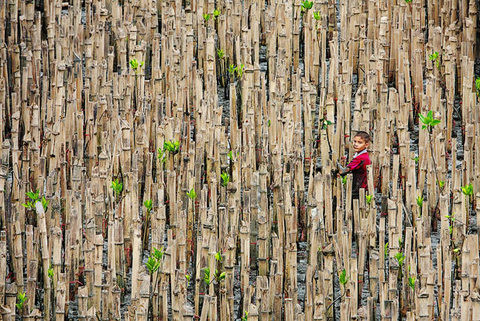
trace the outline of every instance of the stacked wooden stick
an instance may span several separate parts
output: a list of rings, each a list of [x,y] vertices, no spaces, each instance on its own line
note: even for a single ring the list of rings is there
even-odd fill
[[[43,0],[10,0],[0,3],[0,313],[2,320],[36,319],[135,320],[373,320],[480,320],[479,250],[480,206],[480,79],[476,82],[477,28],[476,1],[322,1],[313,3],[287,0],[270,1]],[[343,180],[332,173],[337,160],[345,164],[353,155],[350,141],[358,129],[372,133],[367,189],[352,201],[352,177]]]

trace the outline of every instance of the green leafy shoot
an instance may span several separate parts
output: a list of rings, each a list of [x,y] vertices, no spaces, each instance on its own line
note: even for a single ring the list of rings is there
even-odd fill
[[[215,258],[217,262],[222,262],[222,256],[220,251],[219,250],[216,254],[215,252]]]
[[[150,213],[153,207],[153,204],[151,199],[147,199],[149,200],[145,200],[143,204],[144,204],[145,208],[147,209],[147,213]]]
[[[35,203],[40,200],[39,191],[38,189],[37,191],[33,192],[34,191],[27,192],[26,195],[30,200],[31,201],[26,201],[26,203],[22,203],[22,206],[26,208],[34,211],[35,209]],[[41,200],[43,207],[45,211],[47,210],[48,202],[44,197]]]
[[[153,248],[153,249],[147,261],[146,266],[150,274],[152,274],[157,271],[161,264],[161,261],[163,257],[164,253],[163,246],[159,249]]]
[[[405,259],[405,255],[401,252],[399,252],[395,254],[395,259],[396,259],[398,263],[400,268],[402,267]]]
[[[38,201],[39,199],[39,190],[38,190],[34,192],[33,191],[29,192],[26,193],[26,196],[32,200],[34,202]]]
[[[218,281],[224,280],[226,276],[226,272],[223,272],[218,275],[218,270],[217,273],[218,276],[217,277]]]
[[[458,248],[457,248],[453,249],[454,254],[455,253],[457,253],[461,250]]]
[[[271,119],[267,120],[267,126],[270,127],[271,125],[271,120],[269,120]]]
[[[237,77],[240,78],[242,77],[244,70],[244,66],[245,68],[244,64],[240,64],[242,65],[236,67],[236,69]]]
[[[248,321],[248,312],[246,311],[244,311],[244,315],[241,319],[241,321]]]
[[[50,264],[50,266],[47,271],[47,274],[50,279],[52,279],[54,275],[54,271],[52,266]]]
[[[216,18],[222,13],[217,9],[216,8],[213,12],[214,19],[215,18]]]
[[[231,64],[230,63],[228,70],[229,74],[233,76],[235,74],[236,70],[236,69],[235,65]]]
[[[328,125],[331,125],[332,123],[331,121],[326,119],[327,118],[323,118],[318,121],[320,121],[321,129],[327,129]]]
[[[342,178],[342,183],[344,186],[347,182],[347,178],[348,177],[344,176]]]
[[[473,185],[471,184],[467,184],[469,185],[466,185],[462,187],[461,186],[462,193],[466,196],[472,196],[473,194]]]
[[[302,2],[302,10],[306,11],[307,10],[311,9],[313,6],[313,1],[310,1],[306,0]]]
[[[420,195],[416,198],[416,200],[417,206],[421,209],[423,205],[424,197]]]
[[[179,152],[179,141],[168,141],[164,142],[164,151],[167,151],[171,153],[175,154]]]
[[[18,310],[22,310],[23,309],[24,303],[27,299],[26,294],[25,292],[19,292],[17,295],[17,301],[16,306]]]
[[[153,258],[158,261],[162,261],[160,260],[162,259],[164,254],[164,250],[162,246],[160,249],[154,248],[153,247],[152,256]]]
[[[227,156],[230,160],[231,161],[233,162],[233,151],[229,151],[227,155]]]
[[[223,59],[224,57],[224,51],[222,49],[218,49],[217,51],[217,55],[219,59]]]
[[[111,188],[112,188],[116,196],[119,196],[121,193],[123,189],[123,184],[117,179],[115,179],[111,184]]]
[[[367,204],[368,204],[370,205],[372,201],[373,197],[373,195],[366,195],[366,200]]]
[[[339,276],[339,280],[340,284],[344,285],[345,287],[345,285],[348,281],[349,279],[346,275],[346,270],[344,269],[340,272]]]
[[[449,226],[449,233],[452,234],[453,232],[453,227],[451,226]]]
[[[187,196],[192,200],[194,200],[197,196],[196,192],[195,191],[193,187],[188,193],[187,191]]]
[[[141,62],[140,63],[137,59],[133,58],[129,61],[129,63],[131,68],[132,68],[136,73],[139,68],[143,67],[144,63],[143,61]]]
[[[388,244],[389,246],[389,242],[386,242],[384,246],[384,254],[385,258],[388,257],[388,253],[389,249]]]
[[[228,173],[224,172],[222,173],[221,174],[222,185],[226,187],[230,181],[230,175]]]
[[[191,279],[191,275],[187,274],[186,273],[185,277],[187,281],[187,287]]]
[[[477,77],[475,81],[475,86],[477,98],[478,96],[480,99],[480,77]]]
[[[318,21],[321,19],[321,16],[319,11],[314,11],[313,14],[315,20]]]
[[[166,162],[166,155],[165,151],[161,148],[158,148],[158,154],[157,158],[164,163]]]
[[[412,290],[415,290],[415,281],[416,281],[415,277],[409,276],[408,279],[408,284]]]
[[[419,161],[419,157],[417,156],[418,157],[413,157],[412,160],[414,160],[417,165]]]
[[[211,16],[210,14],[203,14],[204,21],[207,22],[210,20]]]
[[[207,287],[210,283],[210,269],[207,267],[203,269],[204,275],[203,279],[205,283],[206,286],[207,284]]]
[[[441,122],[440,120],[436,119],[434,119],[433,115],[433,111],[430,110],[425,116],[421,114],[419,114],[419,118],[422,123],[423,123],[422,128],[423,129],[429,129],[429,130]]]
[[[444,186],[445,184],[445,181],[440,180],[439,179],[438,184],[441,190]]]
[[[437,68],[439,68],[439,53],[435,51],[434,53],[433,51],[433,53],[429,55],[429,60],[436,64]]]
[[[405,0],[406,3],[411,3],[413,1],[411,0]]]

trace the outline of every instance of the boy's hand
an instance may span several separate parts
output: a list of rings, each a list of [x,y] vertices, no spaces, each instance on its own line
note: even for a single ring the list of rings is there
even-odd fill
[[[337,160],[337,166],[339,174],[342,176],[346,175],[349,171],[350,169],[347,167],[343,167]]]

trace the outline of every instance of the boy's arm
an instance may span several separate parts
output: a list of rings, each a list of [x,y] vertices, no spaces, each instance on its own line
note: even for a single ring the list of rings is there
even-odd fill
[[[340,166],[342,165],[337,161],[337,164],[338,172],[341,176],[345,176],[350,170],[350,169],[347,165],[347,167]]]

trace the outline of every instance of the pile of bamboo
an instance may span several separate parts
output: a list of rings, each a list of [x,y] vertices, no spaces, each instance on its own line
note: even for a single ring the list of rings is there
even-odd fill
[[[286,0],[203,1],[109,0],[10,0],[0,2],[0,311],[2,320],[36,319],[135,320],[372,320],[480,320],[479,220],[480,184],[480,79],[476,89],[475,58],[477,51],[477,2],[461,0],[431,1],[420,0],[368,1],[353,0],[305,2]],[[353,156],[350,142],[356,130],[369,131],[372,135],[367,191],[361,190],[360,200],[351,200],[352,179],[331,175],[337,161],[345,163]],[[441,123],[423,129],[419,116],[429,113]],[[305,272],[298,268],[303,253],[308,258]],[[307,253],[298,252],[301,242],[307,242]]]

